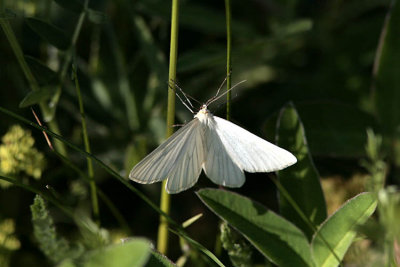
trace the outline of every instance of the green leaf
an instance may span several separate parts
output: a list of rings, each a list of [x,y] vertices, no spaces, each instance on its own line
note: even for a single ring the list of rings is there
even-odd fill
[[[197,192],[197,194],[204,203],[215,213],[239,231],[243,235],[264,255],[271,261],[280,266],[313,266],[310,250],[310,246],[304,234],[295,226],[284,218],[269,210],[260,204],[247,198],[231,192],[223,190],[211,189],[204,189]]]
[[[150,244],[147,240],[135,238],[126,242],[122,244],[114,245],[92,251],[85,258],[83,266],[86,267],[135,267],[144,266],[148,260],[150,256],[151,249],[150,248]]]
[[[37,104],[48,99],[53,96],[55,92],[55,88],[53,87],[43,87],[38,90],[34,91],[30,91],[19,104],[19,107],[22,108],[28,107],[32,105]]]
[[[148,267],[158,267],[162,266],[169,267],[174,267],[178,266],[176,265],[164,255],[160,253],[157,251],[152,251],[151,254],[150,258],[145,266]]]
[[[52,70],[43,63],[37,59],[33,57],[29,56],[25,56],[25,59],[34,75],[39,85],[48,85],[48,84],[57,82],[57,73]]]
[[[56,3],[64,8],[74,12],[77,13],[81,13],[84,9],[84,5],[80,2],[76,0],[54,0]]]
[[[103,24],[107,22],[107,17],[105,13],[98,11],[90,9],[88,9],[88,18],[92,23],[99,24]]]
[[[372,214],[376,208],[377,202],[375,194],[371,193],[361,193],[347,202],[337,211],[322,224],[318,231],[314,236],[312,242],[312,248],[313,256],[317,266],[326,267],[339,265],[339,260],[341,261],[352,242],[356,234],[355,227],[364,223]]]
[[[400,76],[398,72],[400,68],[400,62],[398,59],[400,56],[400,1],[392,1],[392,5],[387,19],[382,31],[380,42],[378,48],[374,69],[375,79],[375,101],[377,114],[383,130],[387,136],[392,137],[398,132],[398,126],[400,123],[400,110],[397,105],[400,101]]]
[[[65,50],[69,48],[70,42],[63,31],[52,24],[49,23],[43,20],[35,18],[27,18],[26,20],[29,26],[34,31],[40,36],[54,46],[61,50]]]
[[[315,227],[322,223],[326,219],[327,215],[325,200],[321,186],[318,173],[315,167],[309,151],[303,125],[293,104],[289,104],[281,111],[278,123],[278,146],[286,149],[292,152],[296,157],[298,161],[295,165],[278,172],[280,182],[305,215]],[[301,217],[281,192],[279,196],[281,214],[287,219],[293,223],[303,231],[307,236],[310,241],[314,232],[310,227]]]

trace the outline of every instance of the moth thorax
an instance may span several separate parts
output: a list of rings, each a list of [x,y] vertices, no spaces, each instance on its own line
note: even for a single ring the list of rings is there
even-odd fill
[[[208,109],[206,105],[202,105],[200,111],[195,115],[196,119],[197,117],[201,123],[205,123],[206,125],[208,122],[208,118],[209,120],[210,116],[212,116]]]

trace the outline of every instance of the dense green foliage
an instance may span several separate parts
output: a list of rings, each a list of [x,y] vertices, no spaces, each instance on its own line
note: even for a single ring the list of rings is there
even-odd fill
[[[2,0],[0,6],[0,143],[0,266],[218,266],[337,266],[341,261],[358,266],[395,266],[399,260],[400,234],[398,223],[400,204],[398,191],[400,163],[400,82],[399,78],[400,32],[400,2],[387,0],[313,1],[300,0],[230,1],[232,14],[232,84],[248,80],[231,91],[230,120],[254,133],[291,151],[299,159],[297,164],[276,174],[246,174],[247,180],[243,188],[232,190],[216,189],[214,184],[202,174],[195,188],[171,197],[171,213],[165,217],[170,223],[169,251],[166,256],[155,251],[159,215],[160,184],[141,185],[127,181],[128,173],[135,164],[165,139],[169,59],[171,2],[160,0],[28,0]],[[186,93],[203,103],[213,96],[226,75],[226,18],[224,1],[205,1],[181,0],[179,4],[179,38],[176,82]],[[175,121],[179,124],[192,120],[192,114],[177,101]],[[221,118],[225,116],[225,97],[208,107]]]

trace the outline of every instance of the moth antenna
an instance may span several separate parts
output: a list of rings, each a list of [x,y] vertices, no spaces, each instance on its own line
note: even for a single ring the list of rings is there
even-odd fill
[[[216,98],[217,97],[221,89],[224,85],[227,80],[227,79],[230,75],[230,72],[224,79],[220,86],[219,87],[215,96],[213,97]]]
[[[193,114],[194,114],[194,112],[182,99],[176,91],[175,93],[176,95],[188,110]]]
[[[231,70],[227,76],[226,76],[221,84],[218,89],[216,95],[211,98],[207,101],[207,103],[211,103],[215,98],[217,98],[218,95],[221,89],[225,83],[228,77],[230,76],[231,72]]]
[[[193,97],[183,91],[179,85],[175,82],[173,81],[176,88],[178,88],[183,95],[184,95],[186,99],[190,104],[193,109],[194,107],[191,103],[189,99],[189,98],[191,99],[200,105],[202,105],[202,103]]]
[[[242,83],[246,82],[248,80],[243,80],[239,82],[223,93],[217,97],[212,98],[206,102],[206,104],[207,106],[214,102],[229,92]]]
[[[187,96],[180,87],[173,79],[172,82],[173,82],[175,87],[179,89],[179,90],[185,98],[185,99],[193,109],[194,107]]]
[[[219,103],[214,109],[213,107],[213,112],[215,112],[221,108],[222,106],[226,104],[226,101],[225,101],[221,103]],[[237,92],[234,96],[233,94],[231,100],[232,101],[238,97],[238,96]]]
[[[194,114],[193,109],[195,108],[189,99],[190,98],[200,104],[201,104],[199,101],[187,94],[181,89],[177,83],[172,80],[171,79],[171,83],[168,84],[171,89],[175,91],[175,93],[183,104]],[[178,93],[175,89],[176,88],[178,88],[180,92],[181,92],[185,99],[185,101],[180,97]],[[174,83],[171,85],[172,81]],[[188,105],[189,103],[190,107]]]

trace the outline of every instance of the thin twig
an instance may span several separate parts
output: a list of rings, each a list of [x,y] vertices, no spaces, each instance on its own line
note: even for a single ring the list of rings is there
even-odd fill
[[[43,134],[49,147],[53,152],[54,150],[53,146],[46,132],[44,131],[42,131]],[[43,127],[43,126],[40,120],[36,114],[33,108],[31,106],[31,110],[38,124],[42,127]]]

